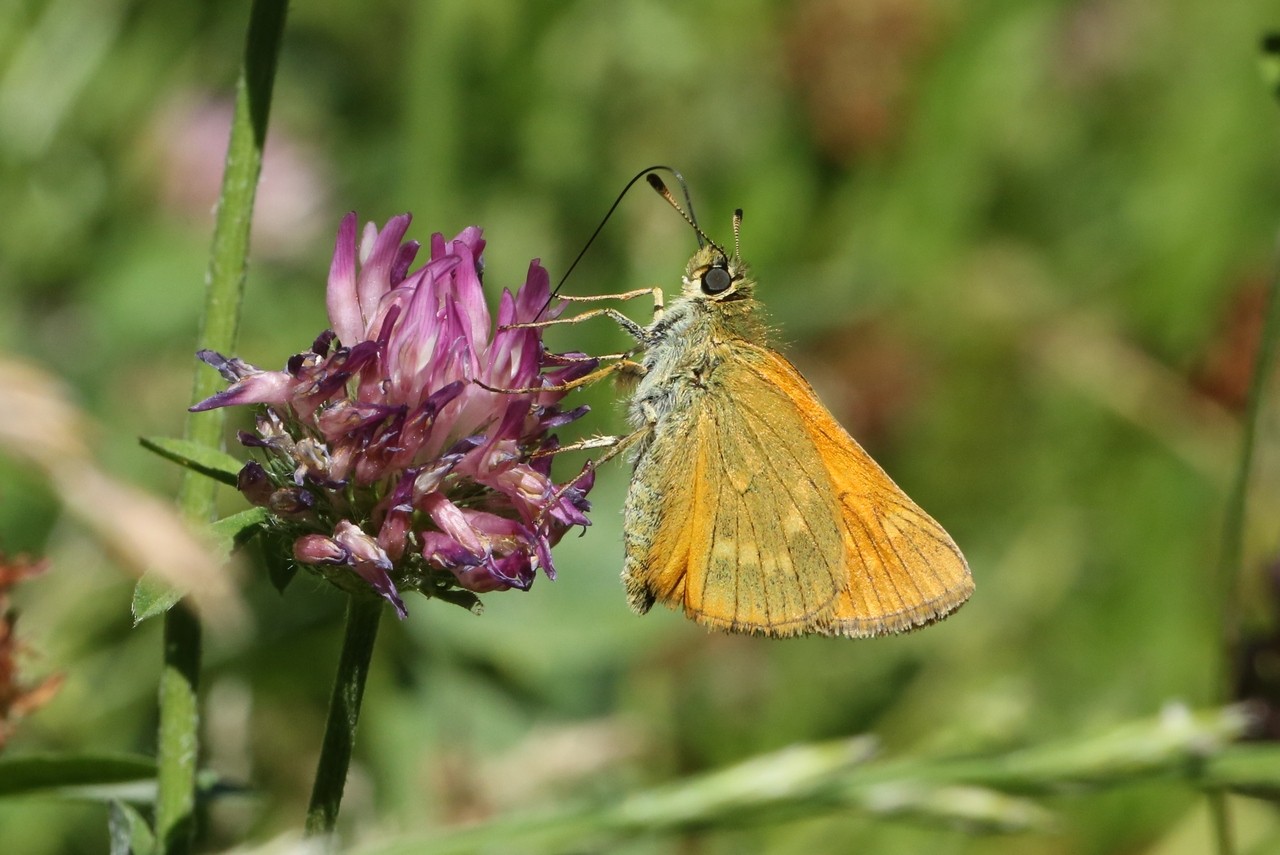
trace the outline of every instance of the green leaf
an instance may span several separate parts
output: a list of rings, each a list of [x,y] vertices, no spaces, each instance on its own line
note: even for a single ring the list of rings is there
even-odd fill
[[[236,486],[238,474],[244,463],[225,452],[187,440],[165,437],[143,438],[139,442],[146,448],[163,457],[230,486]]]
[[[1280,799],[1280,745],[1253,743],[1230,747],[1219,755],[1208,759],[1200,771],[1198,782],[1206,788],[1223,788],[1268,799]]]
[[[152,758],[140,755],[92,755],[72,756],[39,754],[0,759],[0,797],[39,794],[54,794],[72,798],[108,801],[116,800],[149,801],[154,797],[156,766]]]
[[[182,597],[184,592],[178,590],[148,573],[141,577],[135,586],[131,607],[135,626],[150,618],[163,614],[173,607]]]
[[[111,855],[153,855],[156,851],[156,839],[153,831],[143,816],[135,809],[126,803],[119,801],[112,801],[109,810],[109,834]]]
[[[256,535],[262,531],[262,527],[269,517],[267,510],[259,507],[255,507],[225,517],[213,523],[210,528],[219,549],[227,556],[237,549],[243,546]]]
[[[217,546],[224,556],[228,556],[236,549],[242,546],[260,532],[269,515],[264,508],[251,508],[245,511],[231,515],[211,524],[210,529]],[[150,574],[145,574],[135,586],[131,607],[135,626],[153,617],[164,614],[182,598],[184,592],[173,588],[163,581]]]

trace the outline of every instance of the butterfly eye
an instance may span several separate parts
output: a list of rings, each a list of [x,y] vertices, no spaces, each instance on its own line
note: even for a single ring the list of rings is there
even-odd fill
[[[714,295],[725,291],[732,285],[732,277],[725,267],[713,266],[704,273],[701,280],[701,289],[705,294]]]

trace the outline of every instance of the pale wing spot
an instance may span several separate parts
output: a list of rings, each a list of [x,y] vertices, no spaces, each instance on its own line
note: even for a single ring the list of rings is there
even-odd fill
[[[885,517],[885,522],[892,525],[899,537],[919,556],[920,564],[915,566],[922,567],[936,583],[939,590],[933,597],[942,597],[951,587],[948,578],[957,574],[950,573],[944,578],[943,569],[960,569],[959,581],[964,582],[968,575],[967,566],[958,548],[941,526],[905,496],[884,495],[884,499],[893,505],[896,512]],[[917,580],[920,574],[913,574]]]
[[[809,459],[809,473],[779,437],[769,435],[771,425],[751,418],[752,413],[737,400],[734,405],[713,408],[709,422],[714,424],[718,440],[717,454],[725,472],[750,472],[750,477],[722,477],[715,520],[710,523],[713,541],[700,609],[687,599],[690,614],[705,623],[720,625],[719,613],[733,613],[731,629],[762,631],[771,634],[789,634],[816,629],[823,613],[833,609],[843,585],[835,561],[841,553],[839,532],[819,486],[811,482],[818,461]],[[727,602],[712,602],[712,592],[732,575],[735,597],[731,608]],[[819,534],[801,508],[809,507],[816,523],[825,520],[828,530]],[[790,433],[791,441],[807,436],[797,418]],[[819,566],[826,569],[824,584],[815,584]],[[816,545],[823,541],[838,545],[824,552]]]
[[[688,559],[685,571],[684,602],[686,612],[690,614],[705,612],[710,608],[707,604],[708,593],[717,600],[716,586],[721,581],[712,575],[709,557],[714,537],[706,537],[714,532],[718,498],[707,486],[719,456],[714,426],[708,431],[706,417],[698,417],[692,432],[697,452],[693,476],[695,480],[693,489],[694,501],[686,511],[688,515],[685,526],[690,533]]]
[[[855,527],[851,525],[849,535],[858,554],[861,584],[854,585],[850,591],[851,598],[855,592],[861,596],[862,608],[858,611],[868,616],[884,614],[886,610],[875,581],[877,567],[883,568],[880,555],[873,541],[869,545],[875,557],[874,562],[869,558],[865,545],[871,539],[869,533],[862,524]],[[875,602],[873,607],[871,600],[873,597]]]
[[[729,562],[738,560],[739,556],[739,545],[736,541],[729,538],[718,533],[713,542],[711,557],[712,561],[720,561]]]
[[[914,521],[918,531],[926,535],[951,552],[959,553],[954,542],[941,526],[911,500],[900,492],[894,493],[884,492],[880,498],[887,504],[892,504],[905,521]]]
[[[744,425],[755,437],[759,446],[772,448],[773,454],[763,458],[762,464],[774,474],[769,483],[780,487],[789,500],[785,528],[788,533],[792,532],[791,523],[795,524],[794,533],[806,535],[815,543],[832,540],[839,532],[818,532],[814,526],[827,522],[834,526],[836,515],[832,507],[833,494],[827,473],[821,466],[816,449],[802,458],[790,445],[797,439],[794,435],[785,437],[780,429],[756,411],[744,406],[743,411],[753,418],[744,419]],[[838,581],[839,573],[832,556],[823,556],[833,582]],[[791,463],[786,470],[780,468],[781,463]],[[802,428],[797,418],[795,429]],[[808,505],[809,513],[805,513],[804,505]],[[773,436],[762,435],[765,430]],[[785,406],[792,407],[784,398]]]
[[[920,600],[926,602],[932,600],[940,595],[941,578],[936,569],[936,556],[925,551],[919,539],[908,533],[902,525],[903,521],[899,514],[883,516],[882,524],[890,539],[896,553],[901,556],[903,548],[914,553],[914,559],[908,564],[907,559],[900,559],[912,570],[908,575],[916,589]],[[927,592],[920,586],[927,582],[937,583],[929,586],[931,590]],[[915,529],[918,534],[921,529]]]
[[[894,537],[885,526],[885,516],[874,513],[863,515],[856,504],[850,504],[846,522],[850,527],[857,524],[865,536],[878,562],[874,565],[866,564],[865,553],[860,552],[864,557],[864,564],[871,569],[867,585],[875,596],[877,603],[877,613],[888,614],[899,612],[906,608],[909,601],[898,584],[897,576],[905,575],[916,591],[917,601],[924,599],[899,552]],[[896,607],[885,608],[885,597],[896,602]],[[898,568],[903,572],[895,574],[893,568]]]
[[[916,603],[900,600],[897,608],[883,609],[870,615],[850,600],[851,611],[845,613],[841,623],[849,631],[856,634],[878,634],[908,630],[944,617],[964,602],[973,589],[967,567],[948,537],[946,546],[930,537],[942,550],[935,566],[956,568],[956,581],[949,585],[942,581],[938,590],[932,594],[921,593]],[[895,550],[890,536],[886,533],[886,549]],[[918,582],[923,580],[909,574],[918,591]],[[875,546],[874,551],[881,556],[885,554],[883,549]]]
[[[785,533],[789,536],[796,536],[811,533],[807,519],[795,504],[791,503],[785,510],[785,516],[782,521]]]
[[[915,601],[919,602],[925,599],[899,550],[896,539],[886,526],[886,517],[878,515],[872,520],[882,536],[873,541],[885,570],[884,577],[899,605],[899,610],[906,608],[909,601],[898,582],[899,576],[905,576],[915,594]],[[896,574],[892,571],[894,566],[904,571]]]
[[[781,612],[795,617],[793,623],[814,618],[833,605],[843,586],[842,571],[838,563],[842,551],[829,499],[822,493],[830,491],[829,485],[818,482],[812,469],[817,453],[802,459],[789,444],[802,434],[798,420],[788,441],[777,434],[777,427],[744,405],[744,429],[759,447],[769,447],[772,453],[761,460],[770,477],[757,479],[772,486],[771,494],[758,497],[758,509],[764,512],[754,515],[753,524],[761,530],[760,542],[768,545],[775,560],[762,562],[766,580],[772,580],[771,588],[775,598],[783,600]],[[826,584],[817,584],[814,574],[825,569]],[[815,593],[822,599],[815,603]]]
[[[748,551],[746,544],[754,538],[747,503],[749,495],[754,495],[754,489],[743,489],[743,482],[725,476],[719,485],[718,515],[713,530],[713,557],[708,575],[723,581],[724,599],[710,615],[704,608],[704,615],[722,627],[735,630],[767,629],[771,621],[768,605],[762,597],[762,582],[766,571],[754,543]],[[716,412],[729,417],[715,420],[719,441],[719,462],[726,472],[738,467],[757,473],[759,468],[741,465],[747,458],[730,411]]]

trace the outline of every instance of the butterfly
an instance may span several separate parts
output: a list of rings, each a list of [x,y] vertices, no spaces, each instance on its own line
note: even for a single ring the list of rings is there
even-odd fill
[[[751,273],[739,254],[742,211],[735,211],[733,255],[711,240],[649,169],[641,175],[683,216],[698,236],[700,247],[686,265],[681,296],[664,307],[661,288],[561,299],[583,301],[654,296],[654,321],[644,327],[611,307],[522,326],[576,323],[605,314],[614,320],[638,342],[612,364],[560,388],[578,387],[616,371],[635,380],[627,411],[634,431],[625,437],[600,437],[557,450],[609,448],[595,465],[629,449],[634,468],[624,507],[624,583],[631,608],[643,615],[657,602],[682,611],[697,623],[722,631],[779,637],[810,634],[861,638],[911,630],[946,617],[970,598],[975,582],[960,550],[941,525],[910,499],[834,418],[799,371],[771,346]]]
[[[644,614],[656,603],[681,610],[694,621],[718,630],[774,636],[810,634],[862,637],[905,631],[942,619],[965,602],[975,587],[964,556],[947,532],[909,497],[836,421],[798,370],[770,345],[753,278],[738,251],[741,211],[735,212],[733,255],[710,240],[653,175],[648,178],[699,234],[702,245],[686,265],[681,296],[663,309],[659,302],[653,322],[639,331],[638,381],[628,405],[634,470],[624,507],[624,583],[631,608]]]

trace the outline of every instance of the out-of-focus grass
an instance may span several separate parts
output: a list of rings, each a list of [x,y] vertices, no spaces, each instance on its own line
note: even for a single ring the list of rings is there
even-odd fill
[[[487,283],[517,284],[532,256],[562,271],[628,176],[649,163],[670,162],[690,178],[703,227],[724,238],[734,206],[747,211],[742,243],[783,342],[848,427],[965,548],[979,586],[972,602],[949,621],[912,636],[861,642],[811,639],[777,642],[710,635],[669,613],[632,617],[618,585],[624,465],[602,472],[590,531],[558,547],[559,581],[488,598],[482,618],[437,602],[411,602],[408,621],[383,626],[344,813],[347,828],[421,831],[454,821],[609,796],[802,742],[874,732],[894,754],[988,753],[1149,715],[1171,699],[1211,704],[1222,681],[1212,572],[1259,290],[1270,274],[1280,203],[1276,110],[1254,67],[1257,38],[1276,19],[1263,5],[1120,2],[955,4],[932,0],[427,4],[301,3],[291,10],[261,193],[241,356],[275,368],[325,326],[322,292],[334,229],[346,209],[377,220],[412,209],[417,237],[479,223],[488,230]],[[100,451],[111,471],[163,492],[177,483],[171,467],[137,447],[137,435],[176,434],[182,421],[228,102],[246,13],[234,4],[29,2],[0,22],[0,329],[7,348],[65,375],[98,421]],[[153,627],[129,630],[129,580],[67,525],[30,474],[0,460],[0,549],[48,554],[53,570],[18,593],[35,669],[68,673],[61,696],[26,723],[8,750],[150,751],[159,640]],[[259,577],[245,591],[257,620],[246,634],[210,639],[208,763],[258,784],[257,796],[216,805],[209,819],[213,846],[296,827],[302,818],[336,652],[341,603],[304,578],[282,599]],[[1203,807],[1182,786],[1150,784],[1055,801],[1057,833],[991,839],[849,817],[703,838],[703,851],[809,852],[826,845],[877,852],[1203,852],[1209,837],[1189,833]],[[693,237],[663,203],[639,193],[626,202],[566,287],[577,294],[677,283]],[[105,810],[0,801],[5,846],[32,853],[105,850]],[[1245,570],[1254,575],[1274,559],[1275,478],[1259,477]],[[606,321],[560,332],[554,342],[602,353],[627,342]],[[592,389],[586,431],[618,432],[622,420],[610,388]],[[1275,835],[1274,816],[1244,810],[1251,828]],[[1263,420],[1260,456],[1275,456],[1275,424]],[[1248,601],[1252,627],[1271,613],[1260,593]]]

